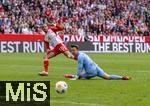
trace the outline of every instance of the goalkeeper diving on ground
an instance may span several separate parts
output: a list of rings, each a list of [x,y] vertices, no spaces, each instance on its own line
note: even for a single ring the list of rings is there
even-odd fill
[[[96,77],[100,77],[104,79],[111,80],[128,80],[132,78],[128,76],[111,75],[108,74],[95,63],[88,55],[84,53],[79,51],[79,46],[77,45],[71,45],[71,52],[75,57],[76,61],[77,59],[78,64],[78,68],[77,75],[67,74],[66,73],[65,78],[77,80],[78,79],[90,79]]]

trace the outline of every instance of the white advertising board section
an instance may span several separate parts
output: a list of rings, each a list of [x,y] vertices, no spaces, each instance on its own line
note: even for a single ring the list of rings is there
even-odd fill
[[[81,51],[87,52],[98,53],[127,53],[131,52],[142,53],[149,53],[150,51],[150,38],[149,36],[145,37],[139,36],[89,36],[87,41],[87,37],[85,40],[85,37],[72,35],[61,35],[61,37],[65,42],[69,49],[70,45],[75,44],[79,45]],[[3,36],[5,35],[0,35],[0,52],[3,53],[15,53],[13,52],[20,53],[20,52],[27,53],[37,53],[44,52],[44,44],[43,40],[44,36],[42,35],[36,35],[38,36],[32,35],[26,35],[22,36],[22,38],[17,35],[9,35]]]

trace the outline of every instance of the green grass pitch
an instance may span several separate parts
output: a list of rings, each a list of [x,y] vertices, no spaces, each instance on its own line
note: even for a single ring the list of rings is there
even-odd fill
[[[7,53],[8,54],[0,54],[0,80],[23,80],[27,81],[38,80],[42,81],[49,80],[51,81],[51,106],[150,106],[150,53],[144,54],[132,54],[134,53],[126,54],[89,54],[92,59],[108,73],[111,74],[124,75],[128,75],[132,77],[132,80],[128,81],[112,81],[104,80],[100,78],[96,78],[89,80],[80,80],[74,81],[68,80],[64,78],[64,74],[69,73],[75,74],[77,67],[77,63],[73,60],[66,59],[63,55],[58,56],[50,61],[49,73],[49,77],[41,77],[37,75],[42,69],[42,58],[45,54],[14,54],[16,53],[11,54]],[[55,83],[61,80],[66,81],[69,86],[67,93],[63,94],[57,94],[54,89]]]

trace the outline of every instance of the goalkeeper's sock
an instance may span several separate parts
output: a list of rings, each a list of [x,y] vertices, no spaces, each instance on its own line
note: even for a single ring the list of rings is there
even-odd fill
[[[49,61],[50,60],[46,59],[43,61],[44,67],[44,71],[47,72],[48,72]]]
[[[121,80],[123,77],[122,76],[114,75],[110,75],[108,79],[109,80]]]

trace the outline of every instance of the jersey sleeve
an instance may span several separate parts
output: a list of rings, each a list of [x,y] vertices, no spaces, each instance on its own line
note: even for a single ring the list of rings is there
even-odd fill
[[[78,59],[78,69],[77,74],[79,77],[82,73],[83,69],[83,56],[79,56]]]

